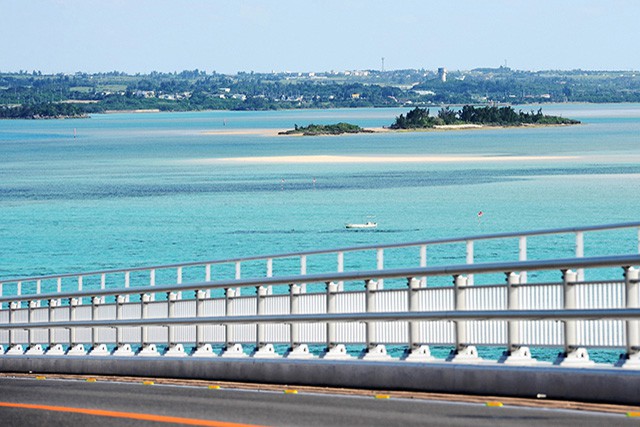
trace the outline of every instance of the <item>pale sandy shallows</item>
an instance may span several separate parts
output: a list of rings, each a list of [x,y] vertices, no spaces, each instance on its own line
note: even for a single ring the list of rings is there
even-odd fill
[[[332,164],[343,163],[433,163],[456,162],[498,162],[564,160],[575,159],[579,157],[571,156],[456,156],[352,156],[324,155],[312,155],[310,156],[277,156],[255,157],[218,158],[198,159],[188,160],[187,162],[193,164],[240,163],[282,164],[327,163]]]

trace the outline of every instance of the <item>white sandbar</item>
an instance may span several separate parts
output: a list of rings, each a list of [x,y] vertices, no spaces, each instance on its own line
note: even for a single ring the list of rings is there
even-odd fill
[[[437,156],[349,156],[327,155],[312,155],[308,156],[278,156],[256,157],[214,158],[189,160],[188,163],[195,164],[236,163],[283,164],[300,164],[311,163],[320,164],[325,163],[329,164],[350,163],[435,163],[458,162],[512,162],[533,161],[566,160],[577,159],[577,156],[483,156],[479,155],[473,156],[453,156],[449,155]]]

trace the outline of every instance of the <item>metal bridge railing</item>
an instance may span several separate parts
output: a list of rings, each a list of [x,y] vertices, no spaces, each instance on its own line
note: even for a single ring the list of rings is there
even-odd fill
[[[275,345],[286,344],[285,358],[310,358],[309,345],[321,345],[324,359],[348,359],[347,345],[364,345],[363,360],[390,360],[386,344],[402,345],[407,349],[401,358],[406,361],[431,362],[430,344],[452,345],[453,349],[449,359],[454,362],[479,362],[476,345],[488,345],[506,348],[502,362],[509,364],[535,364],[528,346],[562,346],[565,355],[558,363],[567,366],[587,366],[592,364],[585,347],[625,348],[626,368],[640,368],[640,284],[635,266],[640,265],[640,255],[630,255],[422,267],[199,281],[142,288],[90,289],[0,297],[0,344],[5,355],[71,355],[160,356],[159,345],[167,345],[165,356],[188,356],[185,347],[195,347],[192,356],[217,357],[212,346],[223,346],[222,357],[246,357],[242,344],[256,345],[252,357],[282,357],[275,350]],[[620,267],[620,275],[601,282],[582,282],[573,270],[606,268]],[[557,271],[563,281],[552,283],[522,283],[519,271]],[[468,276],[505,273],[505,283],[484,286],[469,284]],[[451,276],[450,286],[425,286],[422,277]],[[385,289],[378,285],[384,279],[405,281],[405,288]],[[339,282],[361,283],[361,290],[342,291]],[[304,292],[301,283],[324,285],[322,292]],[[288,285],[288,294],[270,294],[270,286]],[[224,289],[224,297],[211,298],[208,290]]]

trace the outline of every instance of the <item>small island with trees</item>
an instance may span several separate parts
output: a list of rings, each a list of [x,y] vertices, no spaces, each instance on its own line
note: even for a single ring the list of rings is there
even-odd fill
[[[528,113],[520,111],[516,112],[511,106],[498,107],[494,106],[475,107],[470,105],[465,105],[459,111],[453,110],[448,107],[440,109],[436,116],[431,116],[429,109],[416,107],[405,115],[401,114],[389,128],[396,130],[412,130],[446,128],[452,128],[468,126],[480,127],[481,126],[506,127],[539,125],[543,126],[552,125],[569,125],[580,124],[580,121],[561,117],[544,115],[541,108],[536,112],[532,111]]]
[[[278,133],[280,135],[297,135],[308,136],[331,135],[351,134],[360,133],[373,133],[373,130],[365,129],[357,125],[341,122],[340,123],[327,125],[319,125],[311,124],[307,126],[299,126],[296,124],[292,130],[283,131]]]

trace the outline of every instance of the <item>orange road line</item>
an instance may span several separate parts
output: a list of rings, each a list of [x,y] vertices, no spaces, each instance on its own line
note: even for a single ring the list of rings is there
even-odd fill
[[[5,402],[0,402],[0,407],[19,408],[25,409],[40,410],[60,412],[74,413],[97,416],[148,421],[189,425],[197,426],[218,427],[261,427],[256,425],[209,420],[167,416],[126,412],[92,409],[78,408],[59,406]]]

